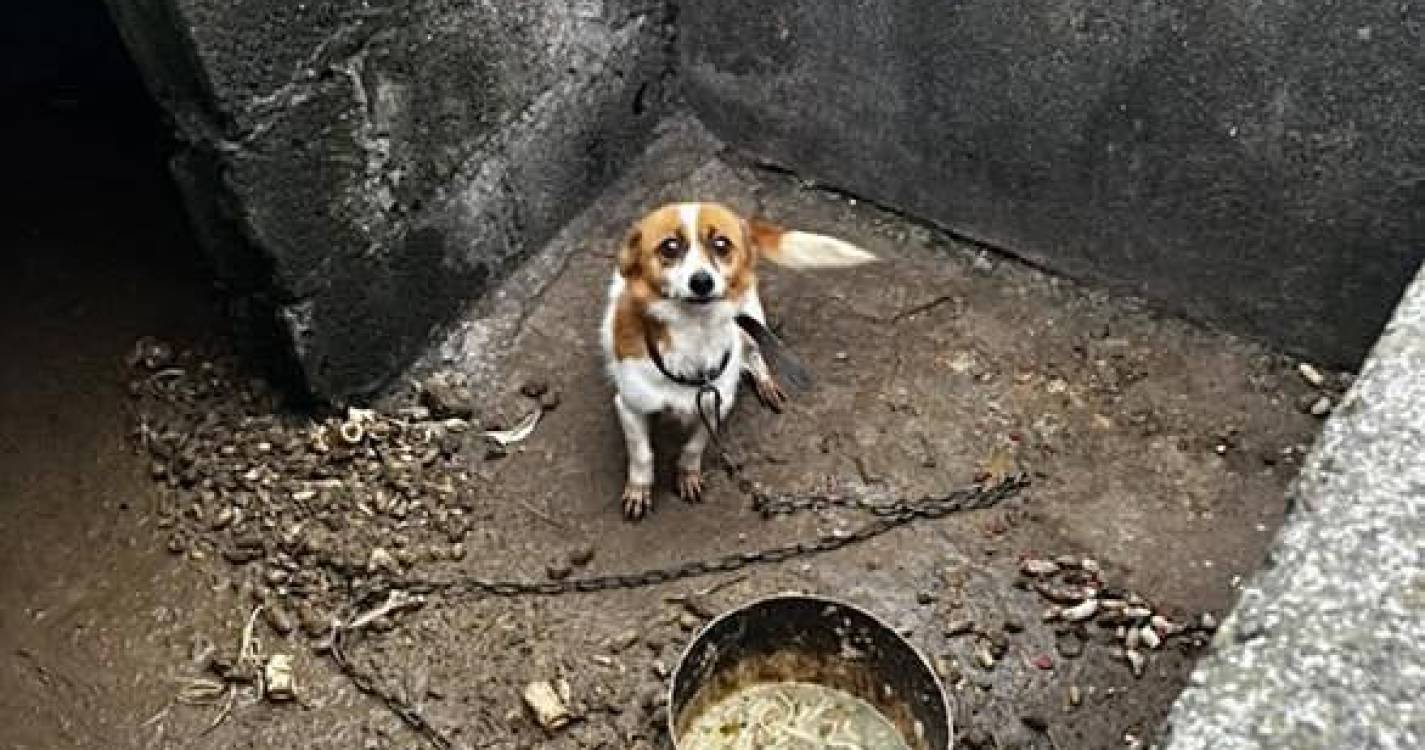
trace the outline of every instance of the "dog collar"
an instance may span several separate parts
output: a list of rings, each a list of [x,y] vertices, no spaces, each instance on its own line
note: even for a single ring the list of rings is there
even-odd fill
[[[667,378],[675,383],[686,387],[702,389],[707,388],[723,374],[730,360],[731,349],[726,350],[718,365],[700,373],[695,377],[689,377],[673,373],[667,367],[658,349],[651,330],[645,327],[645,339],[650,358],[658,370]]]

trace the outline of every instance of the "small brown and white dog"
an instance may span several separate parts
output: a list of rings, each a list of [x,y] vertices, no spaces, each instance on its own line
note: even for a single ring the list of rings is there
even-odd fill
[[[628,456],[627,479],[621,502],[629,519],[640,519],[652,506],[654,466],[649,423],[655,415],[668,414],[692,429],[677,461],[677,492],[685,501],[698,502],[702,495],[701,463],[710,433],[731,410],[741,376],[747,373],[762,401],[778,411],[786,399],[757,340],[747,331],[761,331],[764,344],[770,340],[757,287],[756,265],[763,258],[785,267],[800,269],[849,267],[877,260],[874,255],[841,240],[807,232],[789,231],[756,219],[745,219],[721,204],[681,203],[661,206],[636,223],[619,250],[600,335],[608,370],[617,388],[614,403],[624,434]]]

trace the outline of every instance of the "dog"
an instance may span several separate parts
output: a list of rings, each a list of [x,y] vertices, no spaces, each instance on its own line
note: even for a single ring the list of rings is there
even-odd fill
[[[757,266],[762,259],[793,269],[844,268],[876,261],[876,256],[845,241],[823,235],[786,229],[757,218],[746,218],[718,203],[679,203],[660,206],[636,222],[618,250],[601,329],[601,341],[608,373],[615,387],[614,406],[625,438],[628,465],[621,506],[629,520],[639,520],[653,507],[654,457],[650,433],[651,420],[658,415],[670,415],[692,431],[677,460],[676,491],[685,502],[702,500],[701,460],[712,433],[732,409],[740,380],[745,374],[763,403],[779,412],[788,397],[768,364],[767,344],[775,342],[765,325],[765,316],[757,285]]]

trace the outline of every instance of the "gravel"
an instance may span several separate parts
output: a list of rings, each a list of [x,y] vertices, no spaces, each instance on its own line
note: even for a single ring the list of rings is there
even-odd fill
[[[396,578],[465,556],[464,542],[474,521],[471,476],[461,455],[463,421],[449,415],[468,412],[458,405],[426,395],[431,421],[419,409],[396,417],[359,409],[319,418],[281,416],[271,393],[258,381],[245,377],[231,357],[173,349],[147,338],[137,344],[132,356],[130,388],[137,416],[133,439],[151,460],[150,474],[162,485],[158,522],[173,553],[219,557],[233,566],[232,585],[249,590],[255,603],[265,604],[268,624],[279,633],[317,630],[342,605],[351,586],[381,578]]]

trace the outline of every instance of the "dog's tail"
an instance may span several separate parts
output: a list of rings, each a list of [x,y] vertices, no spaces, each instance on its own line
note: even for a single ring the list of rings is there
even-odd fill
[[[815,269],[851,267],[877,261],[877,256],[848,242],[824,235],[786,229],[754,218],[748,225],[754,242],[767,259],[778,265],[795,269]]]

